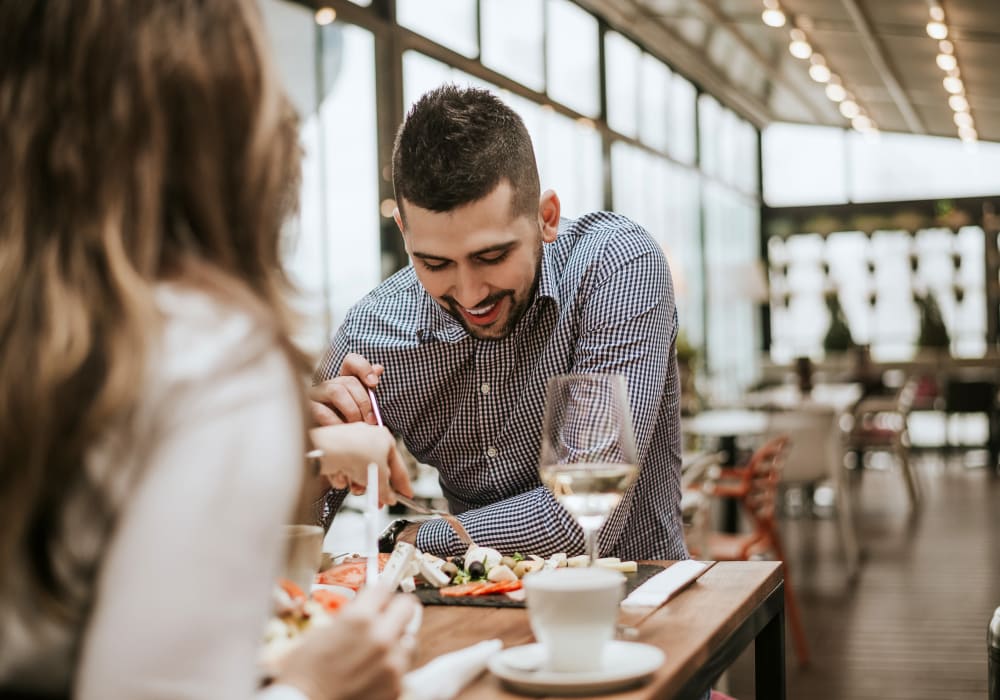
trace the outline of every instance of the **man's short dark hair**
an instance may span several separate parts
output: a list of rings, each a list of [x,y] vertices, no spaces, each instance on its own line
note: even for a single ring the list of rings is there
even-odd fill
[[[429,211],[446,212],[481,199],[491,193],[503,180],[507,180],[513,189],[512,216],[534,215],[537,210],[540,193],[538,173],[530,137],[520,117],[496,96],[486,90],[446,85],[426,93],[414,105],[397,133],[393,154],[393,180],[397,204],[405,221],[404,200]]]

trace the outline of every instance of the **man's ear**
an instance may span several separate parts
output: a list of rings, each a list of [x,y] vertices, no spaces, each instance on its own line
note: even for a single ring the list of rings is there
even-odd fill
[[[540,197],[539,206],[539,224],[542,235],[542,240],[547,243],[555,242],[558,232],[561,207],[559,199],[555,192],[551,189],[543,192]]]

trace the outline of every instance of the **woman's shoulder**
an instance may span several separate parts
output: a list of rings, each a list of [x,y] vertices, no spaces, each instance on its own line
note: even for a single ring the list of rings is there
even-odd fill
[[[157,376],[181,381],[207,379],[245,368],[249,364],[261,363],[280,354],[279,340],[274,326],[260,313],[222,296],[196,287],[175,282],[158,284],[154,291],[155,305],[161,321],[159,337],[151,343],[150,370]]]

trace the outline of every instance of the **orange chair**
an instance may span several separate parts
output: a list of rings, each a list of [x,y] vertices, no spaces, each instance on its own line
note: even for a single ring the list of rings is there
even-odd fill
[[[781,435],[770,440],[755,451],[746,466],[717,470],[718,478],[706,483],[706,491],[712,496],[738,499],[752,526],[752,531],[745,533],[732,533],[710,532],[707,537],[707,558],[714,560],[744,561],[770,553],[783,563],[785,604],[800,666],[807,666],[809,659],[809,652],[776,521],[776,508],[778,497],[778,489],[784,457],[790,442],[787,436]]]

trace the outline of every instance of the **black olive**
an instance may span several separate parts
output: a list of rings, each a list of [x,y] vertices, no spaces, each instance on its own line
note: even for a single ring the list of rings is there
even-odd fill
[[[451,563],[455,565],[459,570],[464,570],[465,567],[464,562],[464,558],[460,556],[456,556],[451,558]]]
[[[486,573],[486,569],[484,563],[477,561],[473,561],[468,568],[468,572],[471,578],[475,579],[485,577]]]

